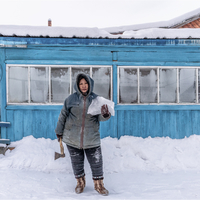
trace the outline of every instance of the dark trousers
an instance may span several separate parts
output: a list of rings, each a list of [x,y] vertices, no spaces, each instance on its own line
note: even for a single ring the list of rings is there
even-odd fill
[[[84,163],[85,153],[91,168],[92,174],[94,180],[103,179],[103,165],[102,158],[101,147],[100,146],[92,148],[86,149],[78,149],[67,145],[67,146],[71,159],[72,166],[75,177],[75,178],[79,178],[84,176],[85,175],[84,168]]]

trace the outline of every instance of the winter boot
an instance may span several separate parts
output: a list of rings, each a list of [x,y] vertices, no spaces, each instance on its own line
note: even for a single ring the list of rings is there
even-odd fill
[[[103,182],[103,179],[98,179],[100,180],[94,180],[94,189],[100,194],[106,196],[109,194],[109,191],[105,189]]]
[[[75,192],[78,194],[82,193],[85,187],[85,176],[82,177],[78,178],[77,179],[77,185],[75,189]]]

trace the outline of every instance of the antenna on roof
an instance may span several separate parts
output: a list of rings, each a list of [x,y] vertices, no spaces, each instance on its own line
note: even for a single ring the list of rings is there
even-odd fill
[[[50,18],[48,21],[48,26],[52,26],[52,22]]]

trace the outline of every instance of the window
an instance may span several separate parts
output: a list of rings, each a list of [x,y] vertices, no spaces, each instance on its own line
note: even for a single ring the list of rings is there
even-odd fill
[[[162,66],[164,67],[156,66],[139,66],[118,66],[118,103],[121,104],[196,104],[200,102],[200,97],[199,93],[200,89],[200,67],[170,67]]]
[[[66,66],[62,65],[58,66],[52,65],[53,66],[25,65],[7,65],[7,100],[8,104],[59,104],[63,103],[66,98],[71,94],[75,92],[74,87],[75,80],[77,75],[82,72],[89,75],[93,78],[94,82],[94,87],[93,92],[108,99],[112,100],[112,66],[81,65],[77,66],[78,65]]]

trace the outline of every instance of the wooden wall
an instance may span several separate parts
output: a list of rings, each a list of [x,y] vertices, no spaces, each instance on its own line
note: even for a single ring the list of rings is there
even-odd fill
[[[1,104],[2,108],[1,115],[1,120],[11,122],[11,127],[1,129],[1,133],[2,138],[8,138],[14,141],[19,140],[26,136],[31,135],[37,138],[41,137],[55,139],[55,135],[54,131],[62,105],[36,105],[38,106],[28,105],[23,106],[15,105],[6,105],[6,78],[5,76],[6,64],[21,64],[78,65],[113,65],[113,100],[116,104],[115,109],[115,116],[108,121],[101,123],[100,131],[102,138],[109,136],[119,138],[124,135],[130,135],[140,137],[164,137],[168,136],[172,138],[181,138],[188,137],[193,134],[200,134],[200,105],[117,105],[117,66],[196,66],[200,66],[200,41],[194,40],[154,40],[149,41],[147,40],[117,40],[108,39],[107,42],[103,39],[103,44],[95,40],[90,39],[87,43],[81,40],[79,45],[75,44],[61,45],[56,44],[55,46],[47,44],[33,45],[34,41],[25,48],[7,48],[1,51],[2,52],[0,60],[4,70],[4,75],[1,84]]]

